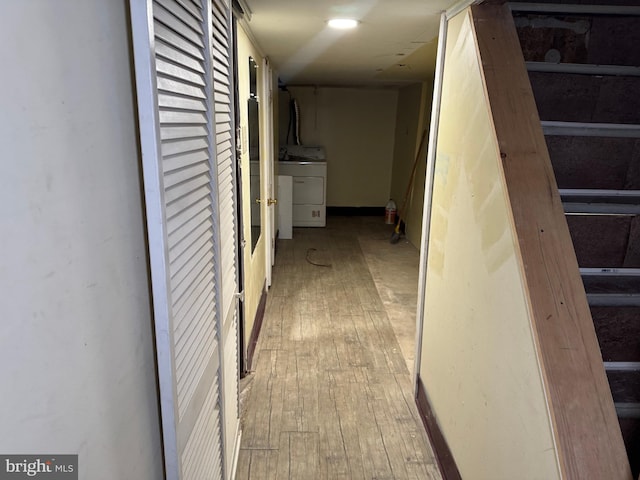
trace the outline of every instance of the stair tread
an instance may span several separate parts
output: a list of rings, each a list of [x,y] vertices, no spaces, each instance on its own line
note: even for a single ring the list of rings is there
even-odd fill
[[[589,199],[605,201],[605,200],[617,203],[628,203],[637,201],[640,197],[640,190],[634,189],[622,189],[618,190],[610,189],[571,188],[570,188],[560,188],[559,192],[561,196],[574,198],[578,197],[582,199]]]
[[[576,136],[599,137],[628,138],[640,139],[640,124],[624,123],[583,122],[556,120],[541,120],[544,135],[561,136]]]
[[[546,61],[527,61],[526,65],[529,72],[561,73],[591,75],[633,76],[640,76],[640,67],[632,65],[615,65],[599,64],[577,63],[550,62]]]
[[[583,275],[582,277],[585,290],[588,294],[640,294],[640,277],[626,276],[587,276]]]
[[[607,4],[629,6],[627,5],[636,6],[640,6],[640,0],[613,0],[610,2],[603,0],[536,0],[536,2],[531,2],[531,0],[511,0],[507,3],[511,6],[517,3],[532,3],[545,4],[549,3],[558,4],[573,4],[594,5],[598,5]]]
[[[515,1],[517,2],[509,2],[509,6],[513,12],[532,12],[593,15],[611,15],[640,16],[640,6],[633,4],[628,5],[616,4],[607,4],[606,2],[588,3],[570,2],[572,3],[526,2]]]
[[[621,214],[640,214],[640,190],[609,190],[587,189],[559,189],[559,191],[565,212],[566,213]]]
[[[612,294],[608,293],[604,294],[596,293],[587,293],[587,298],[588,302],[591,307],[640,307],[640,294]]]

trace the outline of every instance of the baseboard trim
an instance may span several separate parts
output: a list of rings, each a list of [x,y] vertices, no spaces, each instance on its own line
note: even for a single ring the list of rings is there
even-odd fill
[[[252,370],[253,359],[256,347],[263,321],[266,307],[267,294],[266,283],[263,286],[261,297],[259,302],[254,320],[253,326],[249,340],[247,350],[247,355],[245,368],[248,372]]]
[[[385,207],[337,207],[327,207],[326,212],[328,216],[377,216],[384,217],[385,213]]]
[[[434,451],[443,480],[461,480],[462,478],[459,472],[455,461],[442,432],[438,424],[428,399],[424,386],[418,374],[417,378],[416,399],[417,407]]]

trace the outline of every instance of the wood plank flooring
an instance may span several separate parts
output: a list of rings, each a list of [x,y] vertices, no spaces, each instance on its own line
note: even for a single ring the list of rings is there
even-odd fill
[[[371,228],[371,219],[334,216],[324,229],[295,229],[293,240],[279,241],[272,286],[269,293],[261,336],[258,342],[250,390],[242,418],[242,439],[236,479],[441,479],[433,455],[414,403],[411,377],[394,332],[359,244],[358,237],[372,231],[389,237],[390,229]]]

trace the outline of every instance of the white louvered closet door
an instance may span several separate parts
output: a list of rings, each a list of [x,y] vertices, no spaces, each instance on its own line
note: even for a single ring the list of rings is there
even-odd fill
[[[222,479],[227,462],[225,449],[233,450],[236,431],[227,433],[229,402],[237,413],[237,365],[224,365],[227,347],[238,349],[232,326],[236,320],[234,294],[236,290],[235,245],[228,247],[227,242],[235,233],[234,171],[228,172],[226,150],[233,148],[233,138],[226,139],[223,126],[233,98],[219,94],[224,79],[213,59],[217,48],[216,0],[178,0],[131,0],[131,7],[139,120],[147,217],[165,459],[167,478],[189,480]],[[224,377],[236,378],[234,391],[226,392],[226,386],[234,384]],[[232,209],[230,221],[226,214],[227,207]]]
[[[215,128],[218,180],[220,238],[220,249],[222,284],[222,313],[223,325],[222,329],[224,374],[223,379],[224,404],[225,444],[229,447],[225,452],[225,465],[233,465],[233,455],[238,453],[231,447],[236,447],[235,440],[239,438],[238,377],[238,318],[235,294],[238,290],[237,279],[237,218],[236,191],[237,181],[235,157],[235,145],[233,117],[233,91],[232,16],[229,0],[212,0],[212,30],[213,79],[215,110]]]

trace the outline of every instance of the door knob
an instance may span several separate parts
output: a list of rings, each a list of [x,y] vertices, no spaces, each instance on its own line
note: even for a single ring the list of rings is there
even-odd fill
[[[267,200],[268,206],[275,204],[277,204],[277,199],[272,199],[270,198]]]

